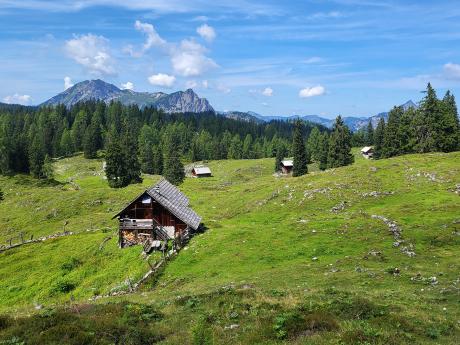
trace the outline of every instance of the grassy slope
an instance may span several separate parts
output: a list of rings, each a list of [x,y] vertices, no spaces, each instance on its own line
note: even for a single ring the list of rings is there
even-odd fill
[[[188,179],[181,187],[190,198],[194,209],[201,215],[208,230],[194,239],[166,268],[152,289],[148,285],[142,293],[123,298],[132,302],[153,303],[162,309],[171,331],[165,342],[175,343],[190,335],[190,328],[197,323],[197,314],[214,314],[212,330],[214,337],[228,343],[266,342],[273,338],[273,323],[279,313],[306,308],[305,303],[335,316],[340,325],[341,339],[350,336],[389,343],[397,328],[399,340],[423,342],[440,341],[454,344],[460,318],[458,285],[460,265],[456,254],[460,248],[459,223],[460,199],[451,189],[460,182],[459,153],[404,156],[375,162],[358,158],[353,166],[322,172],[314,172],[301,178],[276,178],[272,176],[273,160],[221,161],[209,163],[215,177],[207,179]],[[117,286],[129,277],[138,278],[148,267],[136,248],[119,251],[114,236],[101,251],[98,246],[111,232],[98,231],[23,247],[0,254],[2,284],[0,288],[1,309],[22,311],[34,302],[49,304],[68,301],[70,293],[58,293],[63,281],[76,284],[72,297],[81,300]],[[57,178],[62,184],[54,186],[32,186],[24,177],[0,178],[7,199],[0,206],[0,238],[6,239],[19,230],[39,235],[61,231],[63,222],[69,220],[67,229],[78,231],[117,226],[110,218],[113,212],[156,179],[148,177],[143,184],[120,190],[110,190],[100,175],[101,163],[77,157],[56,162]],[[355,297],[362,297],[374,306],[369,309],[385,308],[381,317],[395,316],[397,320],[374,317],[370,320],[348,315],[335,306],[350,300],[350,305],[359,304]],[[371,218],[372,214],[381,215],[396,221],[402,229],[403,238],[415,246],[416,257],[410,258],[392,246],[393,239],[383,221]],[[333,331],[324,336],[308,338],[314,343],[331,342],[338,339]],[[234,331],[224,331],[228,323],[247,324]],[[373,191],[395,193],[376,197],[362,195]],[[345,209],[334,213],[330,209],[346,200]],[[74,257],[77,263],[71,270],[63,269]],[[397,267],[402,271],[399,275],[388,274],[388,270]],[[425,278],[437,276],[438,284],[432,285]],[[65,181],[70,178],[79,185],[79,190]],[[223,287],[235,292],[221,297]],[[377,256],[369,255],[370,251],[381,252]],[[364,328],[364,336],[354,334]],[[305,338],[290,339],[302,343]],[[418,273],[423,278],[413,280]],[[121,300],[112,298],[103,302]]]

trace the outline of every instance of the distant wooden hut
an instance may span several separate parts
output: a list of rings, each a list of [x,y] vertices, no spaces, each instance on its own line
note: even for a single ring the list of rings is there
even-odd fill
[[[120,247],[124,247],[139,244],[144,245],[144,251],[149,252],[153,249],[158,248],[164,245],[166,241],[173,239],[176,245],[181,245],[189,238],[190,234],[198,229],[202,218],[194,212],[189,206],[189,199],[176,187],[163,178],[152,187],[144,191],[113,217],[119,219],[119,243]]]
[[[364,158],[369,159],[373,157],[373,152],[374,154],[373,147],[369,146],[367,146],[363,148],[362,147],[361,152]]]
[[[293,160],[282,160],[281,163],[281,170],[282,174],[287,175],[291,174],[292,173],[293,165]]]
[[[194,167],[191,172],[192,177],[198,178],[207,177],[211,177],[212,175],[211,171],[209,167]]]

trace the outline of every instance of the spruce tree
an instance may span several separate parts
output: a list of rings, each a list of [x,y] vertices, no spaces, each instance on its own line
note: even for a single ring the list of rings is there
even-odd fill
[[[457,108],[454,96],[448,91],[447,91],[442,101],[442,118],[439,124],[438,145],[438,150],[445,152],[450,152],[459,149],[460,135],[460,128]]]
[[[329,148],[329,136],[327,132],[325,132],[321,135],[320,135],[318,147],[319,152],[318,155],[319,169],[324,171],[327,167],[327,163]]]
[[[252,138],[251,134],[247,134],[243,142],[242,154],[242,158],[247,159],[253,158],[252,155]]]
[[[88,159],[92,159],[97,157],[97,143],[95,138],[96,134],[96,129],[91,125],[89,126],[88,126],[85,132],[83,139],[83,147],[84,157]]]
[[[125,158],[124,164],[126,165],[127,177],[130,183],[138,183],[142,182],[141,173],[141,167],[138,156],[138,143],[137,136],[135,130],[135,126],[131,126],[131,124],[125,121],[123,128],[121,143],[122,141],[122,150]]]
[[[36,178],[43,178],[44,176],[43,172],[43,168],[45,157],[45,151],[43,141],[40,135],[37,133],[33,139],[32,144],[29,151],[29,163],[31,175]]]
[[[73,143],[71,135],[71,133],[67,128],[63,131],[60,142],[60,146],[61,154],[65,156],[66,157],[68,157],[72,155],[74,151]]]
[[[145,124],[142,128],[140,132],[138,143],[139,149],[139,158],[142,172],[150,174],[154,174],[154,164],[153,141],[153,131],[151,127]]]
[[[420,153],[436,151],[438,148],[438,139],[439,132],[438,127],[442,117],[442,114],[439,100],[437,98],[435,90],[432,87],[430,83],[428,83],[425,97],[421,102],[418,110],[413,122],[414,129],[416,137],[415,140],[416,141],[415,150]]]
[[[373,159],[377,159],[381,158],[382,154],[384,140],[385,130],[385,122],[383,118],[381,118],[375,130],[374,135],[374,148]]]
[[[109,186],[113,188],[121,188],[127,186],[130,182],[130,178],[126,163],[125,157],[125,153],[122,148],[119,135],[113,127],[111,133],[109,134],[107,147],[106,152],[106,174]]]
[[[275,162],[275,166],[274,170],[275,172],[279,172],[281,169],[281,163],[287,154],[287,152],[286,148],[283,143],[279,142],[277,148]]]
[[[153,166],[154,168],[153,173],[157,175],[162,175],[163,171],[163,153],[160,145],[157,145],[153,150]]]
[[[175,185],[178,185],[184,181],[185,175],[184,167],[181,161],[180,156],[177,151],[178,141],[176,136],[172,135],[170,139],[166,148],[166,154],[165,163],[163,169],[163,176],[170,182]]]
[[[369,121],[365,134],[365,141],[367,146],[372,146],[374,143],[374,131],[372,123],[372,121]]]
[[[308,173],[307,160],[305,145],[303,138],[303,126],[301,120],[296,120],[293,135],[292,151],[293,153],[293,177],[301,176]]]
[[[348,165],[354,163],[354,157],[351,152],[351,137],[352,137],[348,128],[344,123],[341,117],[342,116],[338,116],[334,125],[333,130],[330,136],[328,157],[327,160],[329,168],[333,168]]]
[[[242,157],[242,143],[239,135],[237,134],[235,134],[231,141],[230,146],[228,153],[228,158],[231,159],[241,159]]]
[[[310,152],[311,158],[313,161],[318,162],[320,158],[319,156],[320,154],[320,150],[319,146],[320,136],[321,134],[318,128],[319,127],[314,126],[310,134],[307,141],[307,151]]]
[[[384,135],[382,151],[382,158],[386,158],[391,157],[398,155],[402,153],[400,133],[399,129],[401,124],[401,117],[403,116],[404,112],[403,108],[400,106],[398,107],[394,107],[389,113]]]
[[[47,153],[45,156],[43,167],[43,177],[49,180],[52,180],[54,177],[54,171],[51,158]]]

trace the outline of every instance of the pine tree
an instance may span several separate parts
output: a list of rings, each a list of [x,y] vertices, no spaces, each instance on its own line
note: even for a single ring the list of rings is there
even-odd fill
[[[329,149],[327,161],[329,168],[333,168],[352,164],[354,161],[354,157],[351,152],[351,136],[350,132],[348,128],[344,123],[341,117],[342,116],[338,116],[334,125],[333,130],[330,136],[329,145]]]
[[[154,174],[154,164],[153,141],[153,131],[151,127],[145,124],[142,128],[140,132],[138,143],[139,149],[139,158],[142,172],[150,174]]]
[[[303,126],[301,121],[297,120],[295,124],[293,136],[293,142],[292,146],[293,156],[293,177],[301,176],[308,173],[307,161],[307,157],[305,148],[305,144],[303,138]]]
[[[239,135],[237,134],[235,134],[231,141],[230,146],[228,153],[228,158],[231,159],[241,159],[242,157],[242,143]]]
[[[165,163],[163,169],[163,176],[170,182],[175,185],[182,183],[185,177],[184,167],[181,161],[180,157],[177,152],[178,141],[175,135],[173,135],[168,142],[168,146],[166,148],[166,156]]]
[[[252,138],[251,134],[247,134],[243,142],[242,154],[242,158],[247,159],[253,158],[252,155]]]
[[[109,186],[113,188],[121,188],[127,186],[131,182],[125,159],[125,153],[122,148],[119,135],[113,127],[111,133],[109,134],[107,147],[106,152],[106,174]]]
[[[127,177],[130,183],[142,183],[141,172],[141,167],[138,156],[138,142],[137,137],[135,130],[135,126],[131,126],[126,120],[123,127],[121,143],[122,141],[122,149],[124,157],[124,164],[126,165]]]
[[[426,93],[426,95],[422,101],[414,119],[413,124],[416,137],[415,140],[415,150],[420,153],[436,151],[438,147],[438,138],[439,132],[438,127],[442,117],[442,114],[439,100],[437,98],[435,90],[432,87],[430,83],[428,83]]]
[[[374,148],[373,159],[377,159],[381,158],[382,154],[384,140],[385,130],[385,122],[383,118],[381,118],[375,130],[374,135]]]
[[[60,144],[60,149],[62,154],[66,157],[67,157],[71,156],[74,151],[73,143],[71,135],[71,133],[66,127],[63,132],[61,137]]]
[[[439,124],[438,145],[438,150],[445,152],[450,152],[459,149],[460,135],[460,128],[457,108],[454,96],[448,91],[447,91],[442,101],[442,118]]]
[[[74,144],[75,150],[80,151],[83,147],[83,141],[87,126],[88,118],[88,116],[85,110],[80,110],[77,114],[77,115],[72,126],[72,137]]]
[[[400,105],[399,107],[395,107],[389,112],[388,119],[385,130],[383,142],[382,153],[381,157],[384,158],[392,157],[397,155],[402,154],[400,133],[399,129],[401,124],[401,117],[403,116],[404,112],[403,108]]]
[[[329,148],[329,136],[327,132],[325,132],[321,135],[320,135],[318,147],[319,153],[318,152],[319,169],[324,171],[327,167],[327,163]]]
[[[36,178],[44,178],[43,168],[45,157],[45,152],[43,140],[39,134],[36,134],[33,139],[32,144],[29,151],[29,163],[31,175]]]
[[[52,163],[52,160],[48,154],[46,154],[45,157],[43,167],[43,177],[49,180],[52,180],[54,177],[54,171]]]
[[[319,156],[320,152],[320,150],[319,143],[321,134],[318,128],[318,127],[315,126],[312,130],[307,141],[307,151],[309,151],[311,155],[311,159],[316,162],[318,162],[320,158]]]
[[[92,159],[97,157],[97,149],[96,132],[96,128],[91,125],[89,126],[88,126],[85,132],[83,139],[83,147],[84,157],[88,159]]]
[[[374,131],[372,123],[372,121],[369,121],[365,134],[365,141],[367,146],[372,146],[374,143]]]
[[[157,175],[162,175],[163,171],[163,153],[160,145],[157,145],[153,150],[153,166],[154,168],[153,173]]]
[[[275,164],[275,172],[279,172],[281,169],[281,164],[282,160],[286,157],[287,153],[287,152],[286,148],[284,144],[280,142],[277,147],[276,153]]]

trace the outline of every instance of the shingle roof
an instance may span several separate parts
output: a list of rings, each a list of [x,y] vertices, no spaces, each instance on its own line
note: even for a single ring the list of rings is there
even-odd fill
[[[362,153],[366,153],[373,149],[371,146],[367,146],[361,149],[361,151]]]
[[[189,200],[180,190],[165,179],[161,179],[158,183],[146,190],[146,193],[159,203],[174,215],[196,231],[201,223],[201,217],[195,213],[192,209],[188,207],[189,203]],[[113,216],[115,217],[121,214],[124,210]]]
[[[195,213],[192,209],[188,207],[189,199],[173,185],[165,179],[162,179],[154,186],[147,190],[147,193],[154,199],[167,209],[178,218],[195,230],[198,229],[201,222],[201,217]]]
[[[200,175],[201,174],[211,174],[211,171],[209,167],[196,167],[192,170],[194,170],[196,174]]]

